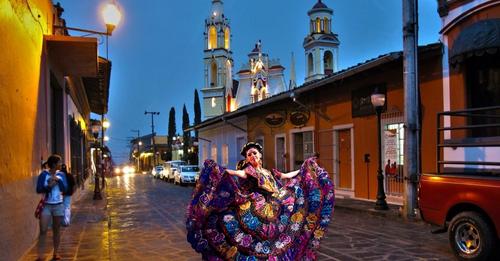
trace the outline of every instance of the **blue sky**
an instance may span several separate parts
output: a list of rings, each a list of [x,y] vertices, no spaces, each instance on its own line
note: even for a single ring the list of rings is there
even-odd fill
[[[166,136],[168,121],[168,113],[171,107],[175,107],[178,133],[182,124],[182,105],[186,104],[192,122],[194,88],[200,90],[203,85],[204,18],[208,17],[211,5],[211,0],[118,0],[123,14],[122,22],[109,39],[109,58],[114,63],[112,68],[108,119],[112,122],[108,134],[110,138],[109,144],[116,162],[128,160],[128,138],[137,135],[130,129],[139,129],[142,136],[151,132],[150,116],[144,115],[144,111],[159,111],[160,115],[155,117],[155,132]],[[234,72],[238,71],[257,40],[261,40],[264,51],[272,58],[279,58],[285,69],[285,78],[288,83],[292,51],[295,55],[297,81],[299,85],[304,82],[305,62],[302,42],[310,27],[307,13],[318,0],[224,0],[224,12],[231,22]],[[325,4],[334,10],[332,29],[339,36],[339,68],[343,69],[388,52],[402,50],[402,0],[322,0]],[[68,26],[97,30],[105,29],[98,9],[106,0],[59,0],[65,11],[63,15]],[[437,0],[420,0],[419,5],[419,44],[427,44],[439,41],[438,32],[441,24],[437,11]],[[99,51],[101,56],[106,56],[103,43]]]

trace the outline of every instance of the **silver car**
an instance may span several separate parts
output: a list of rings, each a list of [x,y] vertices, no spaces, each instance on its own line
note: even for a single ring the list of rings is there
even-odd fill
[[[180,165],[174,173],[174,183],[182,185],[187,184],[194,184],[198,178],[200,173],[200,170],[198,166],[194,165]]]
[[[175,160],[173,161],[168,161],[164,163],[165,169],[164,174],[162,178],[167,181],[174,181],[174,174],[179,167],[179,166],[187,164],[185,163],[187,162],[180,160]]]

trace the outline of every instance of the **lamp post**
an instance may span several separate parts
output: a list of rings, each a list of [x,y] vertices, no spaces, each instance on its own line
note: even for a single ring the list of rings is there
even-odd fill
[[[385,106],[386,101],[386,97],[384,93],[379,91],[377,88],[371,96],[371,102],[375,110],[377,115],[378,145],[378,159],[377,182],[377,198],[376,202],[375,209],[380,210],[388,210],[388,206],[386,200],[386,195],[385,195],[383,182],[384,178],[382,170],[382,159],[381,122],[381,114]]]
[[[95,158],[98,161],[96,165],[97,167],[101,166],[102,157],[102,153],[103,152],[98,149],[102,146],[99,144],[99,132],[101,132],[101,122],[96,120],[97,121],[92,121],[91,129],[95,142],[97,149],[97,154]],[[94,194],[93,199],[96,200],[100,200],[102,199],[100,186],[99,180],[99,176],[101,172],[98,168],[94,176]]]

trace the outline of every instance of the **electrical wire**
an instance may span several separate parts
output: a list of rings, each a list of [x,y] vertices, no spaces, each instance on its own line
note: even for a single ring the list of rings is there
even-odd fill
[[[40,21],[40,17],[41,17],[39,13],[36,18],[35,16],[32,9],[30,4],[29,1],[30,0],[25,0],[25,2],[32,17],[39,25],[43,34],[44,30],[43,26]]]

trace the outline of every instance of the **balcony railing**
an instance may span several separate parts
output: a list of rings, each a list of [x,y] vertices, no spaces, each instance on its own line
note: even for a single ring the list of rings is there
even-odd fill
[[[439,174],[444,172],[457,174],[469,172],[489,173],[493,172],[500,173],[500,158],[496,156],[500,155],[500,106],[487,107],[443,112],[437,114],[437,145],[436,149],[437,165],[437,173]],[[446,120],[450,124],[445,124],[445,117],[450,117]],[[464,153],[458,153],[452,154],[457,150]]]

